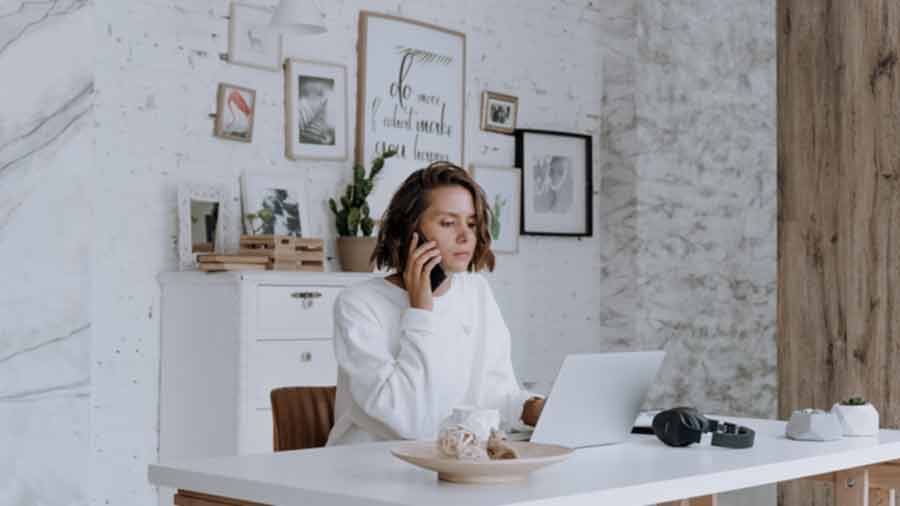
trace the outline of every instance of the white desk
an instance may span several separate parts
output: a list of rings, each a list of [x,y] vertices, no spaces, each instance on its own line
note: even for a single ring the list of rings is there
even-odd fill
[[[877,438],[847,438],[833,442],[798,442],[784,438],[785,422],[766,420],[719,417],[748,426],[757,431],[755,447],[745,450],[732,450],[704,445],[685,448],[667,448],[653,436],[632,435],[626,443],[578,450],[568,461],[534,472],[527,482],[505,485],[462,485],[439,482],[435,473],[417,468],[392,457],[388,451],[397,443],[382,443],[152,465],[148,472],[153,484],[245,501],[280,506],[428,505],[433,506],[557,505],[561,506],[646,505],[715,494],[738,489],[817,475],[830,479],[858,478],[848,492],[835,491],[838,504],[866,504],[867,490],[861,490],[877,481],[882,488],[900,480],[900,465],[873,466],[900,458],[900,431],[883,430]],[[880,469],[896,467],[895,476]],[[855,468],[852,474],[830,474]]]

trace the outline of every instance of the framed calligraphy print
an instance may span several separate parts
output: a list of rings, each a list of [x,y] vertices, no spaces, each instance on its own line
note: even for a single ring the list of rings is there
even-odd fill
[[[466,39],[464,34],[421,22],[393,16],[364,11],[360,13],[359,30],[356,160],[368,170],[373,159],[385,151],[392,149],[398,154],[387,161],[369,198],[372,215],[380,218],[394,192],[410,173],[435,161],[448,161],[464,167],[464,114]]]

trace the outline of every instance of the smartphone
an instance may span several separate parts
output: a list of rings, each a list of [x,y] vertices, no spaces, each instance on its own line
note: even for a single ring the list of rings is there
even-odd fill
[[[439,262],[430,272],[430,281],[432,292],[436,290],[444,281],[447,278],[447,274]],[[419,239],[418,246],[430,240],[426,236],[422,231],[420,227],[417,231]]]

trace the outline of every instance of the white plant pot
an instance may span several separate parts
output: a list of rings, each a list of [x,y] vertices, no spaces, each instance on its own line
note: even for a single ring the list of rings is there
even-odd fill
[[[841,439],[844,431],[841,423],[836,414],[832,411],[826,411],[814,409],[806,409],[794,411],[786,427],[786,437],[797,440],[812,441],[831,441]]]
[[[836,414],[841,423],[845,436],[872,436],[877,435],[879,428],[879,414],[872,404],[868,403],[860,406],[853,406],[836,403],[832,408],[832,412]]]

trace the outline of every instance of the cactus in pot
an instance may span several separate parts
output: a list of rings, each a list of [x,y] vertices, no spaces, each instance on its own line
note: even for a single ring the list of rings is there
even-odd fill
[[[879,413],[871,403],[867,402],[865,398],[856,396],[834,404],[831,411],[836,414],[841,423],[845,436],[874,436],[878,434],[879,426]]]
[[[334,215],[338,241],[338,255],[343,269],[356,272],[365,272],[373,270],[368,260],[375,246],[375,239],[372,235],[376,221],[370,216],[370,209],[367,199],[374,188],[375,179],[384,167],[385,160],[396,155],[396,151],[389,150],[373,160],[368,177],[362,165],[354,165],[353,170],[353,181],[348,184],[343,195],[339,197],[340,206],[334,198],[329,198],[329,207]]]

